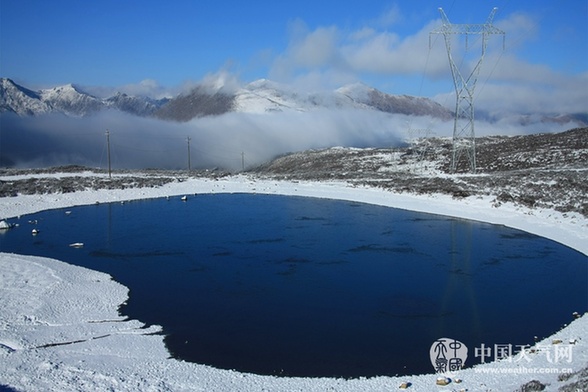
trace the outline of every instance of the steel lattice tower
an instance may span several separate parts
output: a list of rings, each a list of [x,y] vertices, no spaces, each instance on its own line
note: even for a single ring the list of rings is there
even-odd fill
[[[439,29],[433,30],[429,34],[442,34],[444,37],[456,93],[456,100],[451,168],[452,173],[456,171],[460,160],[463,155],[467,156],[472,174],[476,172],[476,157],[474,123],[474,92],[481,66],[486,50],[488,36],[492,34],[503,34],[503,41],[505,32],[493,26],[492,21],[498,8],[493,8],[485,24],[452,24],[441,7],[439,10],[443,24]],[[455,62],[452,55],[452,38],[458,35],[465,35],[466,49],[468,44],[468,36],[473,35],[481,36],[481,54],[477,62],[468,75],[463,73]]]

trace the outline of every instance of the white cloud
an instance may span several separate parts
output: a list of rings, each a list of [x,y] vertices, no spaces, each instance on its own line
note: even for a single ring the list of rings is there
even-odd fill
[[[585,113],[588,106],[588,92],[586,88],[588,84],[588,79],[585,75],[583,78],[571,78],[566,82],[560,85],[532,84],[505,84],[489,83],[484,86],[476,100],[476,105],[481,109],[496,113],[517,113],[521,114],[532,113],[560,114],[565,113]]]
[[[332,63],[337,58],[337,36],[338,32],[336,28],[331,27],[329,28],[319,28],[308,34],[299,42],[294,43],[290,49],[290,55],[297,65],[310,68],[319,67]]]
[[[286,51],[276,57],[269,72],[270,79],[285,82],[292,82],[302,74],[308,73],[316,75],[317,71],[323,68],[337,70],[342,68],[342,61],[338,48],[340,31],[335,27],[320,27],[313,31],[309,31],[306,25],[300,21],[295,21],[290,25],[291,39]]]
[[[307,72],[301,73],[290,79],[290,82],[297,90],[304,91],[320,92],[322,90],[331,90],[348,84],[355,83],[360,81],[355,73],[339,69],[334,69],[318,70],[310,70]]]
[[[309,86],[336,87],[336,83],[347,83],[358,80],[389,77],[387,86],[393,78],[422,76],[426,87],[445,79],[450,87],[452,81],[445,43],[443,36],[429,33],[440,25],[440,20],[432,20],[411,35],[401,35],[393,29],[381,28],[396,25],[402,18],[400,8],[394,6],[367,25],[353,31],[345,31],[335,26],[318,28],[311,30],[300,20],[291,25],[291,41],[286,51],[276,57],[270,70],[269,77],[283,82],[296,83],[302,88]],[[521,50],[538,37],[540,25],[533,15],[518,12],[496,20],[495,25],[506,32],[505,42],[502,35],[488,36],[486,55],[482,64],[476,92],[478,102],[489,110],[502,108],[529,112],[536,110],[586,111],[586,75],[565,75],[555,71],[547,65],[523,60],[520,56]],[[452,41],[452,56],[466,78],[481,57],[481,38],[476,37],[469,39],[467,51],[463,37],[455,37]]]
[[[320,28],[310,31],[298,21],[292,29],[294,33],[287,50],[275,58],[269,73],[270,78],[289,83],[305,74],[317,74],[317,71],[328,78],[329,73],[346,74],[345,80],[359,79],[361,74],[397,75],[402,74],[421,74],[428,67],[427,72],[433,75],[448,71],[444,45],[433,45],[429,54],[429,32],[435,22],[432,22],[416,33],[404,38],[392,31],[380,31],[368,26],[349,32],[342,31],[336,27]]]
[[[61,116],[45,116],[26,118],[8,115],[3,119],[6,125],[0,131],[6,153],[6,159],[20,166],[45,166],[69,164],[81,164],[91,166],[103,166],[105,162],[105,143],[104,130],[109,128],[112,163],[115,168],[184,168],[187,160],[186,137],[192,137],[192,166],[204,168],[218,167],[238,170],[241,166],[241,153],[243,152],[249,165],[257,165],[280,154],[314,148],[337,146],[389,146],[397,144],[401,137],[398,130],[403,130],[407,116],[392,116],[381,112],[325,109],[308,112],[292,112],[257,114],[235,113],[193,119],[186,123],[168,122],[151,118],[140,118],[123,113],[106,112],[87,118],[68,118]],[[22,143],[23,137],[32,143]],[[85,129],[81,135],[79,129]]]
[[[376,25],[385,28],[390,27],[397,24],[402,20],[403,20],[403,16],[397,4],[394,4],[384,12],[382,14],[376,21]]]
[[[364,71],[380,73],[389,72],[390,69],[398,67],[398,58],[394,50],[398,45],[400,41],[400,37],[396,34],[392,33],[379,33],[368,38],[368,39],[356,42],[343,48],[346,58],[353,69],[360,72]]]
[[[237,74],[230,72],[228,68],[224,68],[216,72],[206,74],[203,79],[199,82],[197,84],[204,87],[209,89],[214,92],[220,90],[229,93],[235,91],[243,85],[239,78]]]
[[[522,13],[514,13],[505,18],[501,18],[495,21],[494,25],[505,32],[508,39],[505,43],[507,51],[515,50],[521,47],[526,43],[535,39],[538,35],[540,26],[537,20],[530,15]]]
[[[365,39],[348,42],[342,49],[345,58],[355,72],[363,73],[367,72],[385,75],[417,75],[425,72],[429,75],[447,75],[448,67],[444,42],[434,39],[430,41],[429,33],[438,23],[433,21],[414,34],[404,37],[392,32],[381,32],[375,33]]]
[[[354,32],[353,32],[349,35],[349,39],[351,42],[355,42],[359,41],[366,40],[377,34],[376,30],[370,27],[364,27]]]
[[[116,90],[126,94],[136,96],[145,96],[155,98],[163,98],[172,96],[170,91],[156,81],[152,79],[146,79],[134,84],[129,84],[121,86]]]

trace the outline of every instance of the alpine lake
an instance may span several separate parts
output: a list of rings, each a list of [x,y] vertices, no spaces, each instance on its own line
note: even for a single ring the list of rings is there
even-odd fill
[[[202,194],[183,201],[178,197],[92,205],[43,211],[10,221],[19,225],[0,234],[0,251],[49,257],[109,274],[130,290],[128,301],[120,306],[121,314],[151,325],[162,325],[165,343],[172,357],[220,368],[266,375],[345,378],[434,373],[429,354],[433,343],[441,338],[457,339],[469,348],[466,368],[482,362],[474,348],[510,345],[514,349],[534,344],[534,337],[547,337],[572,320],[572,313],[588,311],[588,257],[554,241],[509,228],[472,221],[354,202],[287,196],[248,194]],[[31,236],[33,227],[40,232]]]

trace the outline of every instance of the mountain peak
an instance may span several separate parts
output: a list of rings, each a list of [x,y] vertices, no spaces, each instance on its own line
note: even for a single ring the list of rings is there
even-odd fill
[[[19,91],[30,97],[34,98],[38,98],[38,94],[35,92],[19,85],[12,80],[8,78],[0,78],[0,88],[6,90],[6,89],[15,90]]]
[[[50,95],[83,95],[95,98],[95,97],[82,90],[79,86],[74,84],[70,83],[68,84],[59,86],[51,88],[45,89],[40,90],[41,95],[45,94]]]
[[[370,94],[378,90],[372,87],[366,85],[360,82],[355,82],[357,83],[348,84],[337,89],[336,92],[340,94],[344,95],[355,101],[363,102],[367,100]]]
[[[68,84],[47,89],[42,89],[39,93],[42,101],[50,105],[50,106],[67,115],[76,117],[83,116],[96,112],[104,107],[103,102],[99,99],[80,90],[73,84]]]
[[[9,78],[0,78],[0,85],[4,87],[9,86],[16,86],[16,84]]]
[[[169,99],[162,99],[158,100],[145,97],[137,97],[118,92],[111,97],[102,99],[85,92],[83,88],[72,83],[51,88],[43,89],[36,92],[21,86],[7,78],[0,78],[0,112],[11,112],[21,116],[31,116],[55,112],[74,117],[81,117],[93,114],[105,109],[113,109],[139,116],[150,116]]]
[[[112,100],[111,99],[123,98],[132,97],[127,94],[119,91],[117,91],[114,95],[106,99]]]
[[[266,88],[275,89],[285,89],[285,87],[276,82],[275,82],[268,79],[263,78],[256,80],[246,85],[245,88],[250,90],[257,89],[268,89]]]
[[[11,112],[21,116],[27,116],[48,113],[51,111],[51,107],[41,100],[39,94],[33,91],[19,85],[10,79],[6,78],[0,78],[0,112]]]
[[[388,95],[362,83],[356,83],[344,86],[334,91],[312,92],[297,91],[294,87],[265,79],[259,79],[233,91],[234,82],[223,74],[211,76],[203,83],[171,100],[154,100],[132,96],[119,92],[109,98],[101,99],[84,92],[81,88],[72,83],[42,90],[37,93],[19,86],[9,79],[2,79],[0,86],[0,111],[11,111],[21,115],[32,115],[52,112],[56,112],[75,117],[81,117],[93,114],[105,109],[114,109],[140,116],[154,115],[159,118],[180,121],[188,121],[195,117],[220,115],[229,112],[257,113],[296,112],[306,112],[323,109],[375,110],[390,113],[397,113],[409,115],[428,115],[445,119],[451,117],[451,113],[431,99]]]

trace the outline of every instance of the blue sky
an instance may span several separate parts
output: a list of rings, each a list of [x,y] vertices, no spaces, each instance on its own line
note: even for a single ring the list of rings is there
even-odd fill
[[[453,88],[444,42],[440,36],[432,40],[433,45],[429,49],[429,32],[440,25],[438,8],[442,6],[452,23],[484,23],[494,5],[499,8],[493,23],[506,32],[504,52],[501,37],[490,37],[488,51],[478,85],[479,99],[492,107],[506,91],[520,102],[529,98],[538,108],[553,106],[553,100],[573,111],[588,108],[588,0],[496,0],[492,2],[479,0],[339,1],[300,0],[289,2],[271,0],[237,1],[209,0],[188,1],[110,0],[90,1],[0,0],[0,74],[32,88],[40,88],[72,83],[88,87],[103,87],[145,94],[172,94],[200,81],[220,76],[237,83],[246,83],[263,77],[309,89],[335,88],[344,84],[361,81],[388,93],[429,96],[442,100]]]

